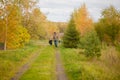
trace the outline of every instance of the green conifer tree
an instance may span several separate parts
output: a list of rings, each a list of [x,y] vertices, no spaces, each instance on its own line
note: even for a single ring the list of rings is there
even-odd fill
[[[101,55],[101,49],[99,37],[98,37],[96,32],[94,30],[92,31],[91,31],[87,33],[86,32],[86,36],[85,34],[82,38],[81,36],[80,42],[79,46],[78,44],[79,48],[80,48],[84,49],[84,53],[86,56],[87,57],[96,57],[94,56],[100,57]]]
[[[68,25],[68,27],[63,37],[63,46],[67,48],[77,48],[77,46],[79,43],[80,37],[79,33],[76,29],[76,27],[73,17],[72,17]]]

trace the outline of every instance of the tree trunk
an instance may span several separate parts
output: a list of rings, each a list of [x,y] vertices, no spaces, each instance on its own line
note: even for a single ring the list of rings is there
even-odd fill
[[[8,21],[6,16],[6,24],[5,29],[5,33],[4,46],[4,50],[8,49],[7,48],[7,33]]]

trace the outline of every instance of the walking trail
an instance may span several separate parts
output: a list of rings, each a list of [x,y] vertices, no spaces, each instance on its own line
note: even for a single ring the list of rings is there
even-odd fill
[[[39,55],[40,51],[39,53],[40,50],[39,50],[34,54],[33,55],[33,56],[29,59],[27,63],[22,66],[16,73],[15,76],[12,77],[11,80],[19,80],[22,75],[29,69],[31,65],[37,58],[40,54]]]
[[[57,76],[57,80],[68,80],[68,79],[65,73],[63,65],[61,60],[60,53],[57,49],[56,52],[56,68]]]
[[[15,76],[12,77],[11,80],[19,80],[22,75],[28,70],[33,62],[37,59],[40,54],[39,53],[40,50],[38,50],[28,61],[28,62],[21,67],[15,75]],[[56,48],[56,76],[57,80],[68,80],[64,70],[64,67],[63,67],[60,55],[60,53]]]

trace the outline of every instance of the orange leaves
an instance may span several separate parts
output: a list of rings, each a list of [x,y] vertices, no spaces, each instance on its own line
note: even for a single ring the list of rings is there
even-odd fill
[[[93,28],[93,22],[89,15],[88,11],[87,13],[87,9],[85,5],[86,4],[82,5],[78,10],[75,10],[75,12],[73,14],[75,21],[75,22],[77,29],[81,34],[82,35],[83,35],[88,31]]]

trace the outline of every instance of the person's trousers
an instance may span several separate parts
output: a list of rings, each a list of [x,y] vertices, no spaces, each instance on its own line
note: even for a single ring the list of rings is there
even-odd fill
[[[58,47],[58,41],[56,40],[54,40],[54,43],[55,47]]]

